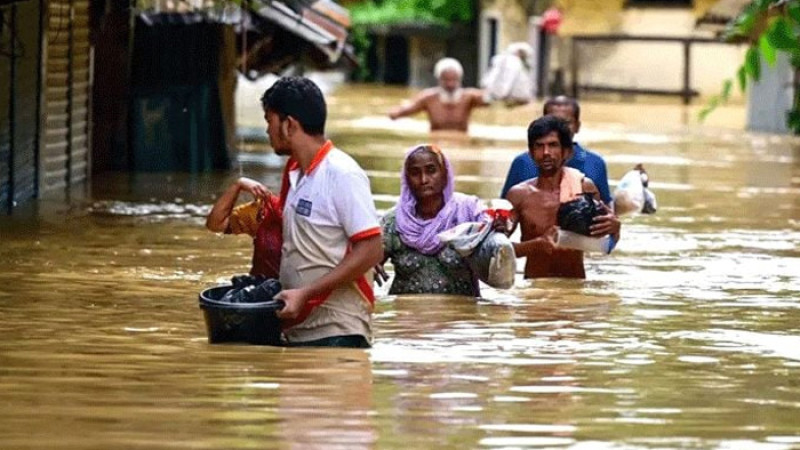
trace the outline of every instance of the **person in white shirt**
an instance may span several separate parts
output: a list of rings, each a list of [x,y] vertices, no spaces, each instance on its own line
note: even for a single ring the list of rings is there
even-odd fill
[[[502,101],[510,106],[526,104],[532,100],[534,91],[531,74],[533,51],[530,45],[524,42],[514,42],[507,47],[506,51],[492,58],[490,69],[482,81],[481,86],[492,101]]]
[[[261,98],[271,145],[277,154],[290,156],[281,193],[283,205],[283,239],[279,278],[284,290],[275,296],[287,304],[278,313],[288,345],[315,346],[369,347],[372,339],[371,313],[374,302],[372,286],[372,268],[381,261],[383,254],[381,232],[367,176],[355,161],[325,138],[324,131],[327,112],[325,100],[319,88],[309,79],[301,77],[280,78]]]

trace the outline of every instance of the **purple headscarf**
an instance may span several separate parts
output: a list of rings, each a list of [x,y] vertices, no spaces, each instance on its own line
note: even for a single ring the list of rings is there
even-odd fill
[[[444,244],[439,240],[437,234],[464,222],[477,221],[483,211],[477,197],[454,192],[454,174],[449,162],[439,148],[433,145],[422,144],[413,147],[406,152],[401,175],[401,195],[396,210],[396,227],[402,242],[424,254],[429,255],[435,254],[444,248]],[[412,155],[423,150],[432,152],[442,164],[446,173],[447,181],[444,190],[444,204],[437,216],[431,219],[423,219],[416,216],[416,207],[417,201],[408,184],[406,174],[406,164]]]

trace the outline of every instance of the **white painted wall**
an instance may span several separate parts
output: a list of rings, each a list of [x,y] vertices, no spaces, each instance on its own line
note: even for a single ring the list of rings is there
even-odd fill
[[[579,75],[581,84],[587,83],[629,87],[671,89],[681,89],[683,82],[683,47],[678,43],[629,42],[616,44],[608,43],[584,44],[579,51],[581,68]],[[724,79],[735,77],[735,73],[744,56],[746,48],[742,46],[719,44],[693,44],[691,52],[691,84],[703,97],[719,93]],[[694,35],[700,37],[695,31],[695,16],[691,9],[630,8],[620,12],[620,21],[611,33],[687,37]],[[567,68],[568,64],[562,59],[555,64]],[[733,100],[742,98],[738,92],[734,92]]]
[[[761,76],[759,82],[749,84],[748,89],[747,126],[749,130],[779,133],[788,133],[789,129],[786,123],[786,113],[792,107],[793,87],[793,72],[788,55],[779,52],[775,67],[770,67],[762,60]]]

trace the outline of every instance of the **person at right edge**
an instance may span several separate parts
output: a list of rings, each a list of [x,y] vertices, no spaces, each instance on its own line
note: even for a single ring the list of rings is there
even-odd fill
[[[327,107],[322,93],[316,84],[304,77],[286,77],[278,80],[261,98],[271,145],[277,154],[292,156],[287,163],[286,179],[281,195],[283,202],[283,240],[279,279],[284,289],[274,297],[285,302],[285,307],[276,313],[282,322],[284,335],[289,346],[327,346],[365,348],[370,347],[372,336],[372,311],[374,304],[372,269],[381,261],[383,254],[381,230],[373,201],[368,177],[356,162],[324,136]]]
[[[546,115],[532,122],[528,129],[528,144],[530,156],[538,168],[538,176],[515,185],[508,191],[507,198],[513,207],[513,215],[521,228],[521,241],[513,246],[517,257],[526,257],[525,278],[559,277],[564,278],[586,278],[582,251],[556,246],[558,214],[560,206],[585,193],[591,194],[596,200],[600,200],[599,192],[593,181],[578,170],[565,166],[565,162],[572,156],[573,148],[570,129],[566,121],[553,115]],[[609,213],[607,205],[603,204],[606,214],[594,218],[594,222],[589,228],[591,236],[598,237],[609,235],[618,243],[620,236],[620,222],[613,214]]]

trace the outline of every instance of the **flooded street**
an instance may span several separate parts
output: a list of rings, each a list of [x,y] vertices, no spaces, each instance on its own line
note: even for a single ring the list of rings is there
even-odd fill
[[[78,193],[67,207],[56,199],[24,206],[0,224],[0,449],[215,448],[409,448],[673,448],[800,449],[800,143],[795,139],[741,132],[744,108],[721,109],[706,128],[695,124],[696,112],[677,105],[586,101],[578,141],[606,157],[612,184],[637,163],[646,165],[660,208],[654,216],[623,217],[622,240],[610,257],[587,257],[587,280],[519,280],[507,291],[482,288],[484,299],[426,296],[387,297],[385,285],[376,305],[374,346],[371,350],[279,348],[208,344],[197,295],[203,289],[249,270],[251,242],[245,237],[215,235],[204,228],[205,216],[216,196],[241,173],[277,189],[282,161],[251,143],[240,156],[241,167],[226,174],[111,174],[96,178],[88,196]],[[411,91],[373,86],[345,86],[329,94],[328,135],[367,170],[380,212],[393,205],[399,193],[399,172],[405,147],[429,140],[424,116],[392,122],[384,114]],[[476,111],[469,138],[435,137],[455,167],[458,190],[488,199],[497,197],[512,159],[525,148],[526,126],[541,110],[538,103],[509,111],[500,106]],[[240,105],[240,123],[246,135],[265,135],[257,96],[251,105]]]

